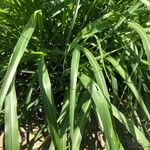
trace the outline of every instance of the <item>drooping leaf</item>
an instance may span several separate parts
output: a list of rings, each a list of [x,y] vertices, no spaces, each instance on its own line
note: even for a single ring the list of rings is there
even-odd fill
[[[124,80],[128,86],[129,87],[136,98],[136,99],[143,110],[148,119],[150,120],[150,115],[148,110],[146,106],[145,105],[144,101],[141,96],[139,92],[137,90],[134,84],[129,76],[121,66],[118,61],[113,58],[109,56],[107,59],[113,66]]]
[[[145,32],[144,29],[145,28],[143,28],[138,24],[134,22],[130,22],[128,23],[130,27],[131,26],[134,30],[138,31],[137,32],[140,36],[142,40],[145,51],[146,54],[148,59],[149,65],[150,67],[150,35]]]
[[[37,11],[35,11],[31,17],[25,28],[22,33],[15,47],[11,57],[8,65],[6,74],[3,80],[3,81],[0,91],[0,113],[1,111],[3,106],[4,100],[6,96],[12,81],[16,72],[17,68],[27,46],[34,31],[35,30],[38,17],[38,15],[41,15],[41,11],[39,10]]]

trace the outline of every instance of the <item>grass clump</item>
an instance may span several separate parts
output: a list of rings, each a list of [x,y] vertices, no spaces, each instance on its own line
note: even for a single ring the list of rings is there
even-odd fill
[[[5,131],[5,149],[20,149],[19,142],[19,131],[21,126],[27,131],[27,141],[26,148],[31,150],[38,139],[42,134],[45,140],[39,148],[44,149],[56,149],[61,150],[70,149],[74,150],[87,148],[88,149],[97,149],[101,147],[112,150],[129,149],[137,149],[141,148],[145,150],[150,150],[149,135],[150,106],[149,103],[150,90],[149,83],[150,48],[149,41],[149,16],[145,14],[149,11],[149,2],[145,0],[137,1],[121,1],[101,1],[95,0],[91,1],[69,0],[54,1],[14,0],[11,1],[3,0],[0,3],[0,31],[1,35],[0,40],[0,51],[1,55],[0,72],[0,111],[1,115],[0,124]],[[99,135],[94,142],[95,144],[89,142],[91,132],[94,137],[99,133],[104,137],[99,140]],[[30,141],[30,133],[32,133],[34,126],[38,126],[38,131]]]

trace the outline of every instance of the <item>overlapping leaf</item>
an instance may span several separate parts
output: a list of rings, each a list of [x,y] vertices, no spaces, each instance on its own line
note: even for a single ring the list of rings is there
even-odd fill
[[[144,29],[145,28],[143,28],[138,24],[134,22],[130,22],[128,23],[130,27],[131,26],[134,30],[138,31],[137,32],[140,36],[142,40],[145,51],[146,54],[148,59],[149,65],[150,67],[150,35],[147,33],[146,32]]]
[[[38,71],[40,87],[42,99],[43,104],[45,113],[48,126],[51,134],[52,140],[55,146],[59,150],[60,150],[62,149],[62,145],[61,140],[58,129],[57,118],[56,113],[57,115],[57,112],[53,98],[52,94],[51,85],[51,84],[49,76],[44,60],[44,56],[41,56],[38,63]]]
[[[41,15],[41,11],[39,10],[37,11],[35,11],[31,17],[31,18],[27,24],[18,41],[15,47],[8,65],[6,74],[3,80],[3,81],[0,91],[0,112],[1,112],[4,101],[5,98],[10,86],[15,74],[20,61],[28,44],[33,33],[35,29],[38,17],[38,15]]]

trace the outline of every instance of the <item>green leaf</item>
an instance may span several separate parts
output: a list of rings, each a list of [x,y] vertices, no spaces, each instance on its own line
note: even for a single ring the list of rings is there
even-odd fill
[[[96,108],[99,116],[100,116],[101,120],[100,125],[102,122],[102,124],[104,128],[104,134],[108,143],[109,147],[110,150],[117,150],[122,148],[121,144],[118,138],[117,132],[115,130],[112,118],[112,114],[110,106],[102,91],[99,87],[94,81],[84,74],[83,73],[80,77],[80,80],[86,89],[88,89],[89,93],[90,93]]]
[[[131,14],[136,10],[138,9],[141,4],[140,2],[135,1],[131,7],[126,11],[130,14]],[[116,24],[115,23],[114,30],[116,30],[120,25],[121,27],[121,25],[126,19],[126,18],[124,15],[123,18],[122,16]]]
[[[90,98],[88,93],[86,91],[85,93],[85,97],[83,97],[87,99],[82,99],[85,101],[82,106],[81,109],[80,114],[79,112],[79,116],[78,118],[76,127],[74,131],[74,135],[73,140],[74,138],[72,145],[72,150],[78,150],[80,149],[80,145],[82,140],[83,132],[87,122],[87,120],[89,116],[91,106],[92,102]]]
[[[57,116],[56,117],[57,112],[53,98],[52,94],[51,85],[50,79],[49,76],[44,60],[44,56],[41,56],[41,57],[38,62],[38,71],[39,79],[41,94],[42,98],[43,106],[45,113],[48,126],[50,131],[51,137],[55,146],[58,150],[60,150],[62,149],[62,145],[60,136],[58,131]]]
[[[140,0],[142,3],[149,7],[150,7],[150,2],[147,0]]]
[[[74,126],[75,113],[76,101],[76,94],[77,82],[78,72],[80,57],[80,47],[77,45],[74,50],[72,54],[71,66],[71,70],[70,85],[70,112],[69,110],[70,117],[69,115],[70,121],[70,126],[72,141],[73,142]]]
[[[20,61],[24,53],[24,51],[25,51],[30,39],[35,29],[38,17],[38,15],[41,15],[41,11],[39,10],[37,11],[35,11],[31,17],[31,18],[27,24],[20,37],[15,47],[11,57],[8,65],[6,74],[3,80],[3,81],[0,91],[0,113],[1,111],[3,106],[4,100],[6,96],[10,86],[15,74]]]
[[[125,114],[123,114],[118,110],[117,109],[114,105],[111,105],[113,114],[126,128],[133,136],[138,142],[142,147],[143,145],[144,150],[148,150],[150,149],[150,145],[149,141],[148,141],[143,133],[136,127],[132,121],[132,120],[127,119],[124,115]]]
[[[83,52],[84,52],[88,59],[90,64],[92,67],[96,80],[96,81],[99,86],[99,87],[103,93],[104,95],[107,99],[108,100],[110,101],[109,95],[107,87],[103,73],[101,68],[96,59],[90,51],[85,48],[82,48]]]
[[[137,32],[140,36],[142,40],[146,55],[147,55],[149,65],[150,67],[150,35],[145,32],[144,28],[143,28],[138,24],[134,22],[130,22],[128,23],[130,27],[132,27],[134,30],[138,31]]]
[[[100,32],[105,29],[109,27],[110,26],[109,22],[102,17],[97,19],[93,22],[88,24],[84,29],[80,31],[74,39],[72,43],[70,45],[68,49],[68,51],[72,49],[79,41],[83,39],[87,39],[97,33]]]
[[[150,115],[148,110],[145,105],[144,101],[141,96],[139,92],[137,90],[135,86],[131,80],[131,78],[129,76],[121,66],[118,61],[117,61],[113,58],[109,56],[107,59],[113,66],[124,80],[128,86],[129,87],[136,98],[136,99],[141,107],[144,111],[145,114],[150,121]]]
[[[1,8],[0,9],[0,13],[5,13],[3,14],[10,13],[8,11]]]
[[[19,142],[19,131],[18,126],[17,109],[17,100],[15,88],[15,82],[14,80],[11,84],[10,88],[7,95],[5,99],[5,149],[8,150],[18,150],[20,149]]]

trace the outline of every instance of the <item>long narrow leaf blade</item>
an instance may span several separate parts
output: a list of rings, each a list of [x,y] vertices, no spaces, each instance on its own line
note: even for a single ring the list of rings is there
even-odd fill
[[[82,139],[84,129],[87,122],[87,118],[89,117],[90,110],[92,102],[89,96],[88,98],[84,103],[81,108],[81,110],[79,114],[79,117],[77,122],[77,126],[74,131],[74,138],[73,138],[74,140],[72,148],[72,150],[79,150]],[[88,96],[90,95],[86,92],[85,94]]]
[[[149,7],[150,7],[150,1],[148,0],[140,0],[142,3]]]
[[[13,82],[8,93],[6,97],[5,104],[5,149],[8,150],[18,150],[20,149],[19,142],[19,131],[18,126],[17,109],[17,100],[15,88],[14,82]]]
[[[80,80],[84,86],[84,87],[88,89],[89,93],[90,93],[93,100],[98,113],[101,118],[104,129],[104,134],[106,138],[107,142],[108,140],[109,149],[115,150],[116,149],[121,149],[121,147],[122,147],[117,135],[116,131],[115,131],[112,119],[112,114],[110,108],[110,107],[107,100],[104,96],[103,93],[97,84],[87,76],[83,74],[82,74],[80,78]]]
[[[87,57],[91,66],[92,66],[93,70],[97,83],[105,96],[107,99],[108,100],[110,100],[108,91],[104,76],[102,70],[102,69],[98,63],[96,59],[90,51],[85,48],[82,49],[85,54]]]
[[[77,82],[78,70],[80,58],[80,49],[77,45],[74,50],[72,55],[71,68],[71,72],[70,87],[70,111],[69,115],[70,113],[69,119],[70,117],[70,124],[71,136],[73,139],[74,125],[75,114],[76,98],[76,94]]]
[[[137,32],[140,36],[142,40],[145,51],[146,54],[148,59],[149,65],[150,67],[150,35],[145,32],[144,29],[145,28],[143,28],[138,24],[134,22],[130,22],[128,23],[130,27],[131,26],[134,30],[138,31]]]
[[[56,114],[57,112],[54,101],[52,95],[51,84],[49,76],[44,60],[44,56],[41,56],[38,62],[38,71],[40,87],[42,99],[44,109],[46,117],[46,118],[48,125],[50,131],[51,137],[55,146],[58,150],[61,150],[62,146],[60,137],[58,131],[57,118]]]
[[[150,144],[148,140],[146,138],[144,134],[143,136],[143,133],[133,124],[132,120],[127,119],[124,115],[125,114],[123,114],[118,110],[117,109],[114,105],[110,105],[112,106],[112,110],[113,114],[126,128],[133,136],[138,142],[142,147],[143,145],[144,150],[149,150],[150,148]]]
[[[31,37],[34,31],[36,26],[37,18],[38,14],[41,14],[41,11],[35,11],[31,17],[31,18],[27,24],[18,41],[15,47],[9,63],[6,74],[3,81],[0,91],[0,112],[1,112],[3,105],[5,97],[8,91],[15,74],[16,71],[19,63],[24,53],[24,51],[25,51]]]
[[[129,76],[120,65],[118,61],[117,61],[113,58],[112,57],[108,57],[107,59],[113,66],[118,72],[122,78],[126,81],[126,83],[129,87],[133,93],[142,109],[144,110],[144,112],[149,120],[150,120],[150,115],[148,110],[146,106],[145,105],[144,101],[141,96],[137,90],[135,86],[131,80],[131,78]]]

